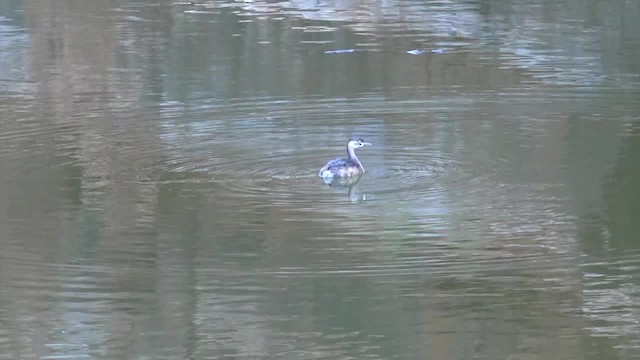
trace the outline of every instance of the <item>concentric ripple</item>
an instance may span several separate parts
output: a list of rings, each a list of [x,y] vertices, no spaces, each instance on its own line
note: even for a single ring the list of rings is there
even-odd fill
[[[384,133],[386,126],[384,116],[401,117],[403,113],[418,113],[430,104],[413,103],[409,100],[387,101],[384,107],[374,108],[369,95],[364,94],[359,101],[348,100],[309,98],[294,102],[273,99],[229,106],[214,103],[195,110],[190,114],[184,114],[180,120],[173,117],[171,107],[162,110],[167,119],[162,126],[165,131],[162,136],[173,150],[162,164],[160,171],[170,178],[183,178],[192,174],[203,181],[214,183],[230,196],[244,197],[267,196],[275,206],[281,202],[296,201],[317,202],[327,198],[317,172],[329,159],[346,156],[344,148],[346,139],[356,134],[374,143],[372,147],[358,151],[367,172],[360,185],[369,193],[378,196],[391,196],[398,194],[411,198],[437,195],[438,189],[432,185],[447,175],[457,162],[445,152],[432,146],[408,143],[402,138],[390,138]],[[305,127],[304,133],[296,134],[299,121],[317,122],[318,126]],[[252,110],[263,109],[259,115]]]

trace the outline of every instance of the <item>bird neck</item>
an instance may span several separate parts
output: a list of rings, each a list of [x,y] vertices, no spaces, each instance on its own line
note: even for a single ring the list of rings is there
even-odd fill
[[[363,166],[356,155],[355,150],[356,149],[347,145],[347,151],[349,160],[356,162],[361,170],[364,172],[364,168]]]

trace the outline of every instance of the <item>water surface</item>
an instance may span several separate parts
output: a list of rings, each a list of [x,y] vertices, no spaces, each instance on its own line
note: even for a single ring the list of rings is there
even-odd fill
[[[170,2],[9,0],[0,5],[0,351],[11,359],[224,359],[538,359],[630,359],[640,355],[638,304],[640,256],[638,217],[640,160],[640,8],[632,3],[571,2],[411,1]],[[374,144],[357,152],[368,171],[352,188],[327,187],[316,175],[327,160],[344,155],[345,141],[355,134]]]

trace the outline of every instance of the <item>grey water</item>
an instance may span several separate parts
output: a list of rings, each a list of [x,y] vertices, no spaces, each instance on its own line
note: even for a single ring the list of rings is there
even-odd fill
[[[0,2],[0,359],[640,359],[640,3],[634,1],[352,0],[231,1],[7,0]],[[356,134],[374,145],[357,151],[367,173],[353,186],[328,187],[316,173],[329,159],[344,156],[345,141]]]

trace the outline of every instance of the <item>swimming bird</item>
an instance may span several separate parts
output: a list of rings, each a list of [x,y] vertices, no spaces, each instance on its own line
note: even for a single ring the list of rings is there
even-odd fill
[[[348,156],[347,158],[340,158],[329,161],[324,167],[320,169],[318,175],[322,178],[325,183],[330,182],[335,178],[347,178],[359,176],[365,173],[365,170],[355,153],[355,149],[365,146],[369,146],[373,144],[364,141],[360,138],[353,138],[347,143],[346,148]]]

